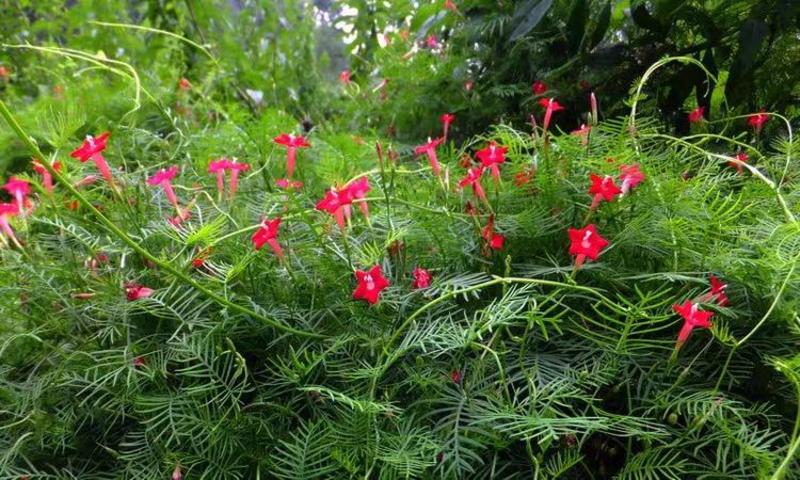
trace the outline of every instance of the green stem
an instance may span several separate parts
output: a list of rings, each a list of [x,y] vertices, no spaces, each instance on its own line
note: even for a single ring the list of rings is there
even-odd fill
[[[143,257],[174,276],[175,278],[199,291],[217,303],[234,311],[253,317],[278,330],[298,336],[316,338],[325,338],[320,334],[299,330],[262,315],[249,308],[233,303],[204,286],[179,269],[173,267],[170,263],[157,258],[145,249],[124,232],[112,221],[106,217],[59,172],[55,170],[49,162],[43,160],[42,164],[58,182],[68,190],[80,203],[96,217],[105,228]],[[0,113],[22,141],[35,156],[44,160],[46,158],[32,139],[26,134],[4,102],[0,99]]]

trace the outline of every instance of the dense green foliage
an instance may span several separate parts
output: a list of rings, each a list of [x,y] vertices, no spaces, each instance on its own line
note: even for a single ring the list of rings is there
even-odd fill
[[[662,87],[687,72],[719,85],[718,71],[691,57],[658,61],[664,49],[627,80],[621,66],[614,81],[625,83],[625,93],[599,98],[621,115],[594,123],[585,144],[579,136],[545,130],[529,84],[543,69],[511,73],[529,55],[574,81],[584,73],[567,58],[547,54],[564,41],[590,52],[613,34],[593,34],[597,16],[565,8],[570,3],[600,11],[599,2],[555,2],[540,24],[520,33],[521,2],[456,2],[458,12],[425,3],[316,2],[340,15],[352,3],[354,35],[347,47],[331,40],[340,36],[307,2],[110,2],[10,2],[19,14],[2,16],[4,46],[0,58],[11,74],[0,80],[0,165],[32,183],[31,212],[10,219],[19,244],[4,236],[0,256],[0,479],[157,479],[180,471],[184,478],[418,478],[713,479],[800,478],[800,271],[800,164],[791,119],[773,113],[760,132],[748,127],[746,114],[763,105],[788,110],[789,85],[775,86],[759,65],[751,70],[758,104],[737,100],[681,137],[658,111]],[[345,230],[315,205],[331,187],[368,177],[369,220],[356,202]],[[647,178],[632,191],[590,210],[589,174],[618,175],[620,166],[639,164]],[[509,148],[497,183],[488,171],[482,178],[488,201],[457,185],[488,140]],[[87,134],[112,131],[105,153],[116,184],[80,182],[98,170],[69,156]],[[610,243],[598,259],[575,268],[567,231],[592,222]],[[671,308],[687,299],[714,313],[712,329],[696,329],[679,350],[675,342],[683,321]],[[218,195],[210,161],[233,156],[251,166],[241,174],[237,196]],[[355,272],[377,264],[390,283],[375,306],[354,298]],[[286,177],[286,150],[272,141],[280,133],[305,134],[312,147],[298,151],[296,189],[278,188],[276,180]],[[438,115],[456,110],[451,138],[437,148],[444,172],[438,178],[414,147],[441,133]],[[146,179],[173,164],[181,169],[173,182],[180,205],[191,214],[179,224],[163,191]],[[262,219],[279,217],[282,260],[269,246],[257,251],[250,240]],[[470,93],[464,90],[468,46],[479,33],[484,70]],[[51,195],[30,166],[30,156],[62,163]],[[589,103],[576,94],[567,111],[554,114],[570,130],[589,118]],[[632,42],[648,42],[648,32],[617,18],[627,2],[614,2],[612,22],[624,22]],[[706,296],[712,274],[727,283],[728,306]],[[511,36],[519,46],[487,63],[491,43]],[[502,250],[488,247],[484,228],[492,217],[505,240]],[[669,32],[691,46],[699,14]],[[593,41],[560,38],[548,28],[571,33],[582,18]],[[712,16],[729,43],[743,24]],[[432,272],[430,287],[413,288],[415,266]],[[433,30],[444,43],[435,49],[411,47]],[[132,282],[154,290],[138,299],[125,298]],[[385,49],[376,39],[389,25],[396,32]],[[354,82],[344,86],[335,76],[349,64]],[[583,55],[579,64],[594,76],[605,73]],[[777,34],[766,56],[783,58],[776,45],[788,38]],[[522,110],[535,114],[537,126],[525,125]],[[782,2],[763,2],[768,17]],[[738,152],[749,154],[749,164],[735,163]]]

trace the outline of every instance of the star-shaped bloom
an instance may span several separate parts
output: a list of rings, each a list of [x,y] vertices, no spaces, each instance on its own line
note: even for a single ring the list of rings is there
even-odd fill
[[[710,275],[710,291],[701,298],[702,302],[715,301],[720,306],[724,307],[729,305],[729,300],[725,291],[728,285],[723,283],[714,275]]]
[[[497,250],[502,250],[506,239],[504,235],[495,232],[494,227],[495,218],[494,215],[490,215],[486,225],[481,231],[482,236],[486,242],[486,244],[490,249]]]
[[[259,250],[266,244],[270,246],[273,251],[279,258],[283,258],[283,252],[281,247],[277,240],[280,224],[282,220],[280,216],[274,219],[264,219],[259,225],[252,237],[252,241],[256,249]]]
[[[178,172],[178,166],[173,166],[169,168],[160,170],[146,180],[149,186],[159,186],[164,190],[165,194],[170,202],[176,209],[179,215],[181,214],[181,209],[179,208],[178,201],[171,182],[174,179]]]
[[[14,176],[11,176],[2,188],[11,195],[15,203],[19,206],[20,210],[24,208],[26,198],[30,192],[30,187],[29,182]]]
[[[287,177],[292,178],[295,169],[296,157],[297,148],[309,148],[311,146],[303,136],[297,136],[290,134],[283,133],[275,137],[273,140],[276,144],[281,145],[287,148]]]
[[[483,165],[479,165],[468,170],[466,176],[458,182],[459,187],[463,189],[468,185],[472,187],[473,194],[482,201],[487,202],[486,195],[481,183],[481,179],[484,169]]]
[[[332,187],[316,205],[315,208],[320,211],[324,211],[334,216],[337,223],[343,232],[345,228],[345,219],[350,217],[350,209],[353,199],[351,190],[348,188],[340,188]]]
[[[496,145],[498,144],[494,141],[490,141],[487,147],[476,152],[476,157],[480,160],[483,167],[490,168],[493,176],[496,182],[499,181],[500,176],[499,165],[505,162],[505,155],[508,151],[508,147]]]
[[[623,191],[614,183],[613,177],[607,175],[602,177],[591,172],[590,177],[591,184],[588,193],[593,196],[593,200],[590,209],[593,210],[599,205],[602,200],[609,202],[615,200],[613,199]]]
[[[540,95],[544,94],[547,90],[548,88],[546,84],[542,81],[536,80],[532,85],[531,89],[533,94],[536,95]]]
[[[105,132],[96,137],[88,135],[80,147],[74,150],[70,154],[71,157],[76,158],[83,163],[91,159],[95,164],[98,170],[109,185],[114,186],[113,179],[110,168],[102,153],[106,148],[110,132]]]
[[[440,116],[440,120],[443,126],[443,141],[446,142],[448,137],[449,128],[451,124],[456,118],[454,114],[449,113],[445,113]]]
[[[369,220],[369,210],[367,201],[365,199],[367,194],[371,189],[368,177],[363,176],[353,181],[346,187],[349,191],[349,196],[355,200],[361,200],[358,203],[360,209],[365,218]]]
[[[432,279],[432,276],[428,270],[419,267],[415,267],[412,273],[414,279],[412,284],[412,288],[417,289],[424,289],[429,287]]]
[[[564,110],[564,107],[560,104],[553,98],[541,98],[539,101],[539,105],[545,108],[545,113],[543,123],[543,128],[545,132],[547,132],[553,113],[559,111]]]
[[[388,287],[390,283],[382,274],[380,265],[375,265],[368,271],[356,270],[355,275],[357,282],[357,286],[352,295],[352,298],[357,300],[362,299],[373,305],[377,303],[379,299],[381,291]]]
[[[595,224],[590,224],[581,229],[569,228],[568,233],[571,243],[569,250],[569,254],[576,257],[575,265],[578,269],[587,258],[594,261],[598,259],[601,251],[610,243],[598,233]]]
[[[124,287],[126,295],[127,301],[133,301],[137,300],[151,296],[154,292],[154,290],[137,283],[133,282],[129,282]]]
[[[742,152],[738,152],[735,158],[739,162],[733,161],[728,161],[728,165],[735,168],[739,174],[743,174],[744,167],[741,163],[748,163],[749,157],[746,153]]]
[[[678,335],[676,349],[679,349],[689,337],[694,328],[700,328],[709,329],[713,326],[710,320],[714,312],[699,310],[698,305],[687,299],[682,305],[674,304],[672,309],[684,319],[684,323]]]
[[[32,163],[34,171],[42,176],[42,183],[45,189],[48,193],[52,193],[53,189],[53,185],[52,176],[42,163],[35,159],[31,161]],[[59,161],[55,161],[52,165],[53,169],[57,171],[61,171],[61,164]]]
[[[619,178],[621,182],[621,195],[625,195],[631,190],[635,188],[646,179],[643,171],[642,173],[638,164],[634,164],[632,165],[623,165],[619,166],[620,172]]]
[[[436,149],[443,140],[442,138],[430,139],[429,137],[427,143],[417,146],[414,151],[416,155],[420,155],[424,154],[428,157],[432,170],[436,176],[440,175],[441,168],[437,156]]]
[[[18,244],[13,230],[10,225],[9,221],[10,217],[18,215],[21,207],[16,203],[0,203],[0,229],[6,237],[16,244]]]
[[[765,109],[761,109],[758,113],[752,114],[748,117],[748,124],[753,127],[756,133],[760,132],[763,126],[769,119],[769,115],[767,115]]]
[[[698,106],[697,108],[691,111],[688,115],[688,121],[691,123],[698,123],[704,121],[705,107],[703,106]]]

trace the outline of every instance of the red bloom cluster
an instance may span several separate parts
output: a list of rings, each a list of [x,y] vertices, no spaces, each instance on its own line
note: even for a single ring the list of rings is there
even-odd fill
[[[214,161],[211,161],[208,168],[208,172],[216,176],[218,193],[219,197],[222,197],[224,190],[224,178],[226,172],[230,172],[229,189],[229,198],[233,199],[238,188],[238,177],[239,173],[247,170],[251,167],[246,163],[239,163],[236,158],[229,159],[224,157]]]

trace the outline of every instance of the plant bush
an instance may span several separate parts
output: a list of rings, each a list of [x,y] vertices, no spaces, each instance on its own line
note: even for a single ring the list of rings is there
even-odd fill
[[[798,165],[791,121],[774,112],[750,113],[693,124],[690,136],[673,136],[654,113],[648,82],[674,66],[701,68],[693,58],[661,59],[633,87],[625,116],[601,121],[589,102],[577,107],[590,128],[570,134],[557,131],[555,101],[535,111],[535,126],[499,121],[468,137],[458,111],[445,139],[437,116],[417,119],[434,139],[394,137],[379,107],[414,95],[413,85],[390,84],[374,91],[355,76],[351,84],[310,78],[306,100],[282,98],[295,87],[287,76],[261,91],[276,101],[254,101],[252,77],[240,77],[223,56],[168,30],[191,16],[187,9],[152,9],[151,31],[113,25],[109,42],[134,45],[143,37],[159,46],[122,64],[122,56],[50,45],[9,48],[31,65],[13,69],[0,100],[6,165],[13,168],[0,209],[3,245],[0,251],[0,478],[152,479],[157,478],[621,478],[798,478],[800,371],[800,247]],[[184,81],[175,57],[197,63]],[[297,106],[316,96],[327,97],[311,112]],[[195,9],[198,24],[224,13]],[[303,71],[290,61],[284,73]],[[389,57],[382,66],[403,69]],[[232,41],[230,56],[241,61]]]

